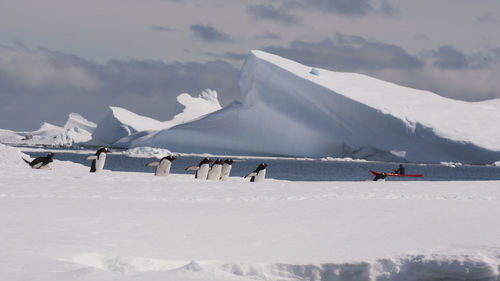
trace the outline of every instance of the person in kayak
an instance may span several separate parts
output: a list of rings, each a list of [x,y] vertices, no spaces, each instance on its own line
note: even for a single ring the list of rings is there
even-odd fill
[[[400,164],[398,169],[394,170],[393,169],[394,173],[396,173],[402,175],[406,174],[405,173],[405,169],[403,165],[401,164]]]

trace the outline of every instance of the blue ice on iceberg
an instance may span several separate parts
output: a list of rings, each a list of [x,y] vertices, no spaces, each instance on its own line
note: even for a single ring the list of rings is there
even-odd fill
[[[310,70],[310,74],[312,74],[318,76],[320,75],[319,70],[315,68],[312,68],[311,72]]]

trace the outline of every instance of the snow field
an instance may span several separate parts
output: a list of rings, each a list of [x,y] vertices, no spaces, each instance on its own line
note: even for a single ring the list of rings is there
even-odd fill
[[[168,178],[155,177],[150,173],[115,172],[105,171],[91,175],[87,166],[54,160],[52,171],[32,170],[17,158],[22,154],[14,148],[0,147],[0,174],[0,280],[273,280],[379,280],[472,279],[497,280],[500,261],[500,228],[494,215],[500,212],[500,182],[294,182],[268,179],[259,183],[251,183],[241,178],[232,177],[226,182],[195,180],[192,174],[171,174]]]

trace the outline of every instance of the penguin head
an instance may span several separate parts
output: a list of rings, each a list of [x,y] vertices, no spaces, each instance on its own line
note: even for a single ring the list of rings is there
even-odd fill
[[[53,153],[52,152],[48,153],[47,157],[50,158],[55,157],[53,156],[57,153]]]
[[[210,158],[205,157],[199,164],[199,166],[203,165],[204,164],[210,164],[208,163],[213,162],[213,160],[208,159]]]
[[[261,163],[258,168],[260,170],[266,169],[269,165],[266,163]]]
[[[165,159],[171,161],[171,162],[177,159],[176,157],[172,155],[168,155],[168,156],[162,158],[162,160]]]
[[[225,162],[224,163],[231,165],[235,162],[231,159],[227,159],[223,161]]]
[[[222,165],[223,164],[223,160],[222,159],[218,159],[214,162],[214,166],[215,164]]]
[[[102,153],[113,153],[106,147],[101,147],[98,151],[97,149],[96,155],[100,155]]]

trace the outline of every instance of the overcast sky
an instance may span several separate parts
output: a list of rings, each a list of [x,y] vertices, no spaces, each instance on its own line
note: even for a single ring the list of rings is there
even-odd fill
[[[303,0],[176,0],[1,0],[0,5],[0,129],[36,130],[44,120],[62,126],[70,112],[76,112],[95,122],[105,115],[107,106],[115,105],[161,120],[169,120],[176,109],[175,97],[184,91],[197,96],[205,87],[216,90],[224,106],[240,98],[238,84],[239,70],[249,50],[260,49],[286,57],[308,65],[339,71],[359,72],[407,86],[429,90],[446,97],[470,101],[500,98],[500,0]]]

